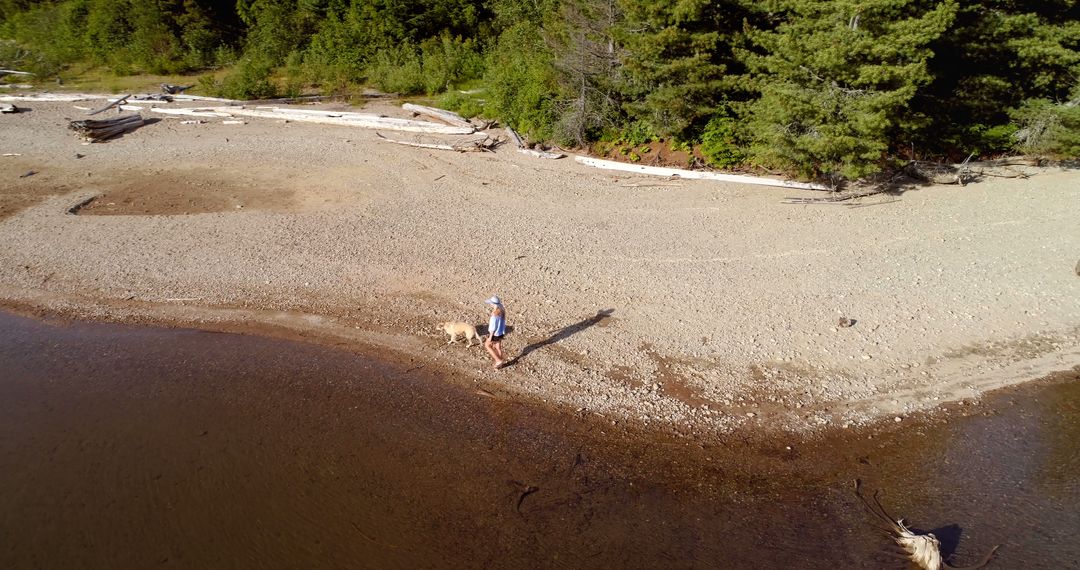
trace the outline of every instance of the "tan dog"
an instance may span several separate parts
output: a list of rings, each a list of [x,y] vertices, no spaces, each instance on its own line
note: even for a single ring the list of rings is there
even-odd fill
[[[449,335],[450,339],[448,345],[457,342],[457,335],[461,333],[466,341],[466,347],[471,347],[473,338],[477,340],[477,344],[481,344],[481,340],[475,326],[464,322],[443,322],[438,325],[439,329]]]

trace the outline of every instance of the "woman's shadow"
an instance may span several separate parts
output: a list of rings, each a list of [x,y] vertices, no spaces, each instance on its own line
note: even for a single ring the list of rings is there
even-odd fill
[[[562,328],[556,331],[545,339],[525,346],[515,357],[505,363],[503,367],[509,367],[528,356],[532,352],[539,349],[556,343],[593,326],[599,324],[610,317],[615,309],[602,309],[592,316]]]

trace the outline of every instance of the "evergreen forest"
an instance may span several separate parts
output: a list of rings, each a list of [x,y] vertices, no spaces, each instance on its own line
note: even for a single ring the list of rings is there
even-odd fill
[[[1080,1],[1072,0],[21,0],[0,0],[0,67],[27,70],[47,79],[91,68],[117,75],[193,75],[200,93],[246,100],[315,92],[348,96],[369,87],[403,96],[426,96],[444,108],[501,120],[536,140],[583,147],[605,143],[639,145],[657,141],[690,151],[713,168],[764,169],[810,178],[858,179],[915,159],[956,160],[1021,153],[1060,159],[1080,157]]]

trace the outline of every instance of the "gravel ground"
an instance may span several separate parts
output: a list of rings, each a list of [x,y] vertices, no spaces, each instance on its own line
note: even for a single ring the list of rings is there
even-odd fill
[[[460,154],[385,144],[371,130],[259,119],[226,126],[217,119],[189,126],[168,118],[104,144],[84,145],[66,128],[66,120],[83,114],[69,103],[27,103],[30,111],[0,118],[0,155],[0,181],[0,297],[10,306],[101,319],[156,322],[302,337],[362,349],[374,349],[445,370],[449,381],[474,382],[486,393],[548,402],[620,421],[637,420],[690,432],[723,432],[748,423],[794,430],[850,426],[927,410],[1080,364],[1080,174],[1044,168],[1028,179],[991,178],[966,187],[932,186],[844,205],[791,205],[784,198],[816,196],[810,192],[699,181],[673,181],[591,169],[569,160],[534,159],[511,151]],[[505,347],[520,360],[503,371],[492,371],[481,349],[445,345],[434,325],[445,320],[486,321],[483,298],[502,295],[513,327]],[[95,200],[74,215],[67,210],[93,196]],[[855,319],[854,327],[839,327],[840,318]],[[379,112],[403,114],[384,104]]]

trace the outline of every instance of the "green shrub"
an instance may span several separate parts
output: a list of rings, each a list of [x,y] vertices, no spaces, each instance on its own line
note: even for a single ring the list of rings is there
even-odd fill
[[[449,91],[438,99],[438,107],[455,112],[467,118],[479,116],[483,113],[483,102],[470,94],[466,94],[455,91]]]
[[[714,167],[726,169],[736,167],[743,163],[747,158],[743,148],[745,144],[741,132],[739,122],[725,106],[706,124],[701,136],[701,151],[708,163]]]
[[[553,57],[542,39],[543,32],[533,24],[522,22],[511,27],[501,34],[496,45],[489,54],[484,79],[488,95],[485,114],[499,119],[535,140],[552,140],[557,120],[555,105],[558,89],[553,62]]]
[[[221,82],[211,82],[209,86],[214,87],[216,96],[240,100],[250,100],[275,97],[278,93],[277,88],[270,79],[273,68],[268,61],[251,58],[243,58]],[[200,87],[205,84],[200,80]]]
[[[1030,154],[1048,155],[1059,158],[1080,158],[1080,104],[1056,104],[1044,99],[1026,101],[1021,107],[1011,113],[1019,128],[1015,132],[1016,146],[1020,151]]]
[[[656,136],[647,122],[639,120],[631,123],[622,131],[618,139],[621,142],[633,146],[639,146],[656,140]]]
[[[421,52],[424,89],[429,94],[441,93],[457,84],[481,77],[484,69],[483,58],[473,40],[463,40],[459,37],[451,37],[446,33],[437,38],[431,38],[421,43]]]
[[[402,45],[382,50],[375,55],[367,69],[368,81],[382,91],[407,95],[424,93],[425,85],[421,58],[414,46],[409,42],[404,42]]]

